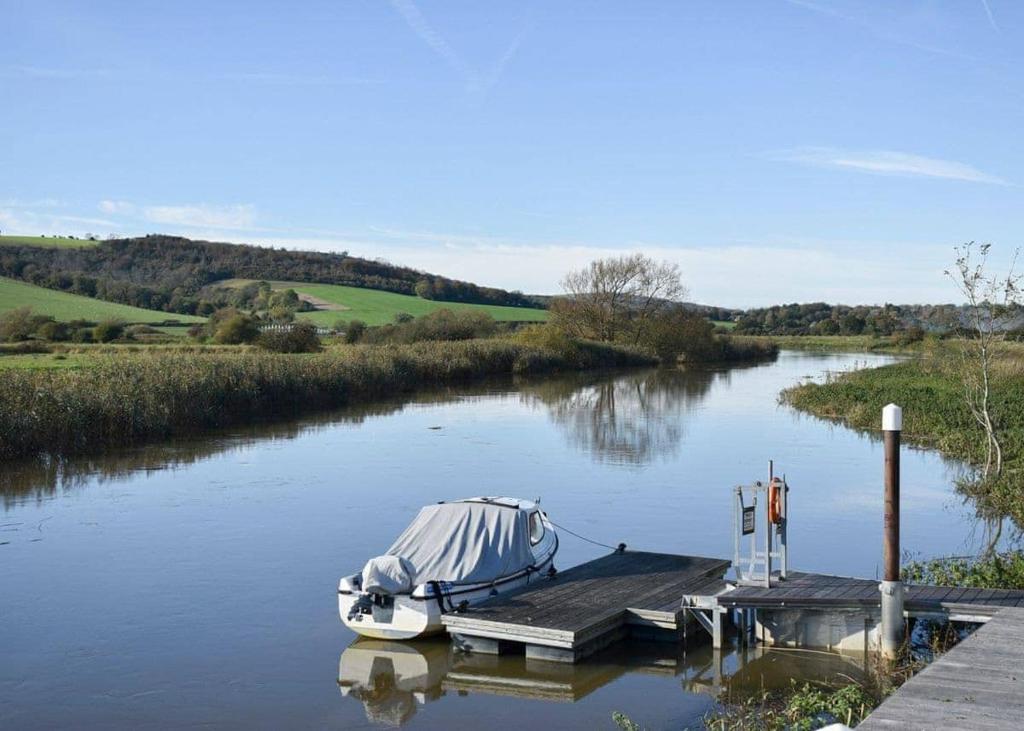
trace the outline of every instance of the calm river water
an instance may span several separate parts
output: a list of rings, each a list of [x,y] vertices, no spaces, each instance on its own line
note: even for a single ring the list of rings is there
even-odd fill
[[[758,652],[716,658],[704,644],[687,650],[657,645],[613,649],[574,668],[507,658],[452,656],[445,643],[358,643],[336,616],[337,579],[383,551],[422,505],[443,499],[483,494],[540,497],[555,522],[607,543],[625,542],[636,549],[732,557],[732,485],[765,478],[770,457],[791,483],[791,564],[797,568],[874,577],[881,557],[881,442],[777,404],[778,391],[809,376],[887,362],[887,356],[783,353],[775,363],[716,371],[646,371],[496,383],[418,395],[401,402],[351,409],[283,425],[260,426],[186,443],[153,446],[59,466],[4,468],[0,488],[0,728],[105,727],[368,728],[406,723],[410,727],[612,727],[611,711],[624,711],[649,729],[697,726],[720,688],[754,687],[858,670],[851,661],[822,653]],[[959,468],[931,452],[906,450],[903,459],[903,547],[924,556],[971,551],[982,532],[950,488]],[[605,552],[563,533],[557,564],[563,569]]]

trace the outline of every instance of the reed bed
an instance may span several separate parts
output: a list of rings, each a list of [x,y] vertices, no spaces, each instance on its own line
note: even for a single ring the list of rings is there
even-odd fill
[[[629,349],[588,342],[573,343],[571,348],[550,348],[503,339],[376,346],[351,346],[311,355],[287,355],[250,352],[141,352],[104,357],[93,367],[70,370],[9,370],[0,374],[0,459],[83,453],[155,439],[196,434],[206,429],[339,406],[423,387],[458,383],[490,375],[549,372],[655,364],[655,360]]]

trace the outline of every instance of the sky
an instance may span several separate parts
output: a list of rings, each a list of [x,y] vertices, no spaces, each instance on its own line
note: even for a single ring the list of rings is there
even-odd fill
[[[345,251],[493,286],[556,294],[563,274],[596,258],[637,251],[679,264],[692,301],[737,308],[803,300],[854,303],[950,302],[959,299],[943,272],[953,264],[953,245],[972,240],[992,243],[996,266],[1004,266],[1024,236],[1024,4],[1013,0],[953,0],[549,1],[377,0],[201,2],[0,0],[0,228],[4,233],[126,235],[157,233],[327,251]]]

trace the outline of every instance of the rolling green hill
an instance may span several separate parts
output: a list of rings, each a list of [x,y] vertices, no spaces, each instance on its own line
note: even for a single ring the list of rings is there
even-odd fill
[[[37,313],[52,316],[59,321],[68,321],[79,319],[98,321],[109,319],[120,319],[130,323],[144,323],[177,320],[183,322],[201,322],[204,318],[174,313],[143,309],[39,287],[15,280],[0,277],[0,313],[28,305]]]
[[[271,282],[275,289],[291,288],[320,308],[314,312],[299,313],[299,317],[313,322],[321,326],[331,326],[339,320],[361,320],[370,325],[380,325],[392,322],[395,314],[404,313],[419,316],[442,309],[479,311],[486,312],[499,321],[543,321],[547,319],[547,311],[540,309],[434,301],[390,292],[339,285],[315,284],[296,282]],[[233,280],[232,283],[245,284],[245,280]]]
[[[0,245],[21,246],[36,246],[50,248],[79,248],[95,246],[97,242],[84,239],[60,237],[28,236],[1,235],[0,238]]]

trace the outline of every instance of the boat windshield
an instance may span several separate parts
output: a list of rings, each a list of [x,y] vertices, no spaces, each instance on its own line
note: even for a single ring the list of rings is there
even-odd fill
[[[530,527],[530,539],[531,545],[537,545],[542,539],[545,532],[544,524],[539,511],[535,511],[530,514],[529,529]]]

